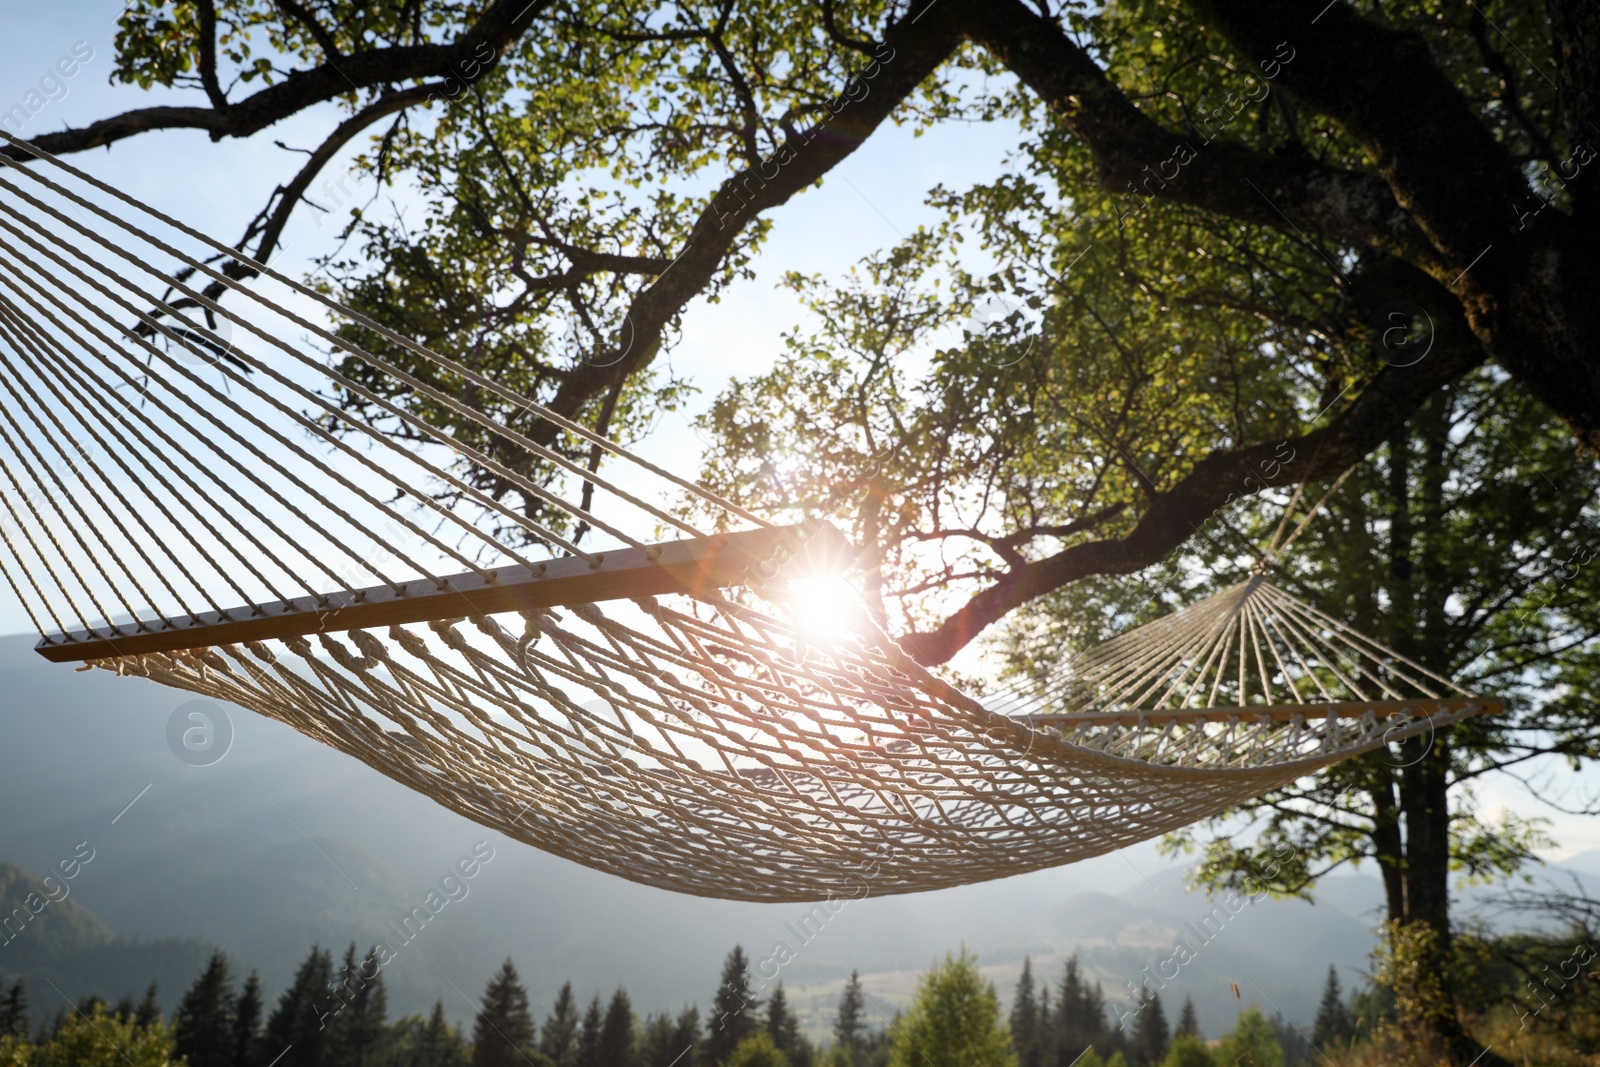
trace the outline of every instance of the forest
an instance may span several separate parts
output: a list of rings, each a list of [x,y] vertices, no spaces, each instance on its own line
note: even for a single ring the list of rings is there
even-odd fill
[[[1415,981],[1382,967],[1347,995],[1332,965],[1315,1020],[1293,1021],[1265,1011],[1230,985],[1239,1008],[1234,1027],[1217,1036],[1202,1035],[1192,999],[1167,1004],[1147,980],[1130,1010],[1119,1007],[1071,956],[1058,979],[1039,974],[1026,959],[1006,1010],[972,952],[949,953],[921,975],[910,1006],[891,1009],[851,971],[825,1033],[806,1033],[779,981],[764,1000],[756,996],[749,957],[739,945],[728,954],[706,1011],[691,1001],[675,1012],[636,1013],[625,986],[583,1002],[567,981],[541,1021],[511,958],[484,985],[469,1026],[458,1026],[440,1000],[429,1014],[389,1018],[381,954],[350,944],[341,959],[314,945],[275,1004],[269,1005],[254,970],[237,984],[226,954],[216,951],[169,1017],[163,1016],[153,982],[139,1000],[126,995],[113,1005],[95,996],[59,1010],[35,1026],[23,980],[0,983],[0,1067],[443,1067],[1229,1067],[1238,1063],[1260,1067],[1361,1067],[1410,1062],[1396,1006]],[[1463,985],[1482,1030],[1520,1062],[1576,1067],[1600,1056],[1600,985],[1594,933],[1577,925],[1561,936],[1516,935],[1455,944],[1472,976]]]

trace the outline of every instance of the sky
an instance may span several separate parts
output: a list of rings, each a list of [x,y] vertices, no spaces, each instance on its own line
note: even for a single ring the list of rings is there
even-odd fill
[[[717,304],[694,303],[684,317],[682,339],[670,356],[673,370],[700,385],[700,398],[685,411],[667,416],[650,442],[651,458],[676,471],[697,469],[699,443],[688,422],[732,375],[747,375],[767,367],[782,350],[780,334],[803,317],[792,295],[776,286],[788,270],[838,275],[863,256],[891,244],[934,216],[921,201],[935,183],[956,189],[997,176],[1015,131],[981,124],[949,124],[916,138],[904,129],[884,129],[826,179],[771,215],[775,228],[756,265],[756,278],[735,283]],[[277,146],[308,147],[318,143],[331,124],[332,112],[323,108],[292,118],[249,140],[214,143],[196,131],[144,134],[116,146],[73,156],[70,162],[219,238],[233,241],[279,180],[292,175],[300,157]],[[0,114],[42,86],[52,98],[20,133],[35,135],[157,101],[134,87],[109,84],[116,18],[123,6],[115,0],[83,0],[69,4],[12,6],[0,44]],[[1488,814],[1504,810],[1546,814],[1558,845],[1546,853],[1555,859],[1600,846],[1600,825],[1592,818],[1564,815],[1542,807],[1526,789],[1503,779],[1482,787],[1478,800]],[[330,250],[336,228],[302,211],[286,235],[284,252],[273,264],[290,275],[304,274],[316,256]],[[1546,796],[1567,788],[1577,795],[1600,785],[1600,777],[1549,767],[1539,791]],[[93,51],[62,90],[48,80],[58,58]],[[1124,864],[1129,871],[1162,864],[1148,844],[1102,862]],[[0,597],[0,633],[20,633],[29,627],[14,602]]]

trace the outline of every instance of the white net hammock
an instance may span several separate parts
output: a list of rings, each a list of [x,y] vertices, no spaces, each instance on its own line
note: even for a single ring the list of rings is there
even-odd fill
[[[479,823],[588,866],[687,894],[765,901],[890,894],[952,886],[1049,867],[1117,849],[1213,815],[1337,760],[1495,708],[1277,589],[1260,576],[1094,650],[1035,685],[969,696],[914,662],[847,596],[819,628],[785,604],[796,579],[827,581],[849,549],[825,522],[777,527],[40,152],[32,164],[0,166],[0,568],[41,635],[39,652],[240,704],[345,752]],[[470,464],[542,505],[519,512],[468,478]],[[481,451],[487,434],[530,461],[513,467]],[[427,421],[393,398],[404,390],[434,407]],[[518,412],[502,423],[479,412],[484,396]],[[608,457],[596,474],[581,459],[594,446]],[[213,282],[230,291],[226,310],[204,292]],[[714,530],[683,517],[710,513]]]

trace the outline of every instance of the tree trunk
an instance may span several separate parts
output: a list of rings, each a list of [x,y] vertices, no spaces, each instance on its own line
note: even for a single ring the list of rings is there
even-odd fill
[[[1465,1031],[1457,1011],[1449,907],[1450,809],[1450,746],[1446,734],[1431,732],[1402,741],[1395,766],[1387,770],[1383,784],[1393,781],[1399,789],[1374,789],[1374,839],[1383,872],[1390,925],[1391,973],[1401,1028],[1412,1044],[1462,1066],[1473,1062],[1485,1051]],[[1439,652],[1447,640],[1445,602],[1451,592],[1439,578],[1439,543],[1447,423],[1444,396],[1435,395],[1389,440],[1390,568],[1389,581],[1391,646],[1435,670],[1448,670]],[[1399,862],[1385,868],[1382,855],[1399,855]]]

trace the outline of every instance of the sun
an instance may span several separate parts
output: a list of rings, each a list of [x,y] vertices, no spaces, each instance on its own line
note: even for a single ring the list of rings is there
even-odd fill
[[[858,627],[862,614],[862,601],[860,592],[841,575],[825,574],[791,580],[783,592],[782,602],[796,628],[802,632],[817,635],[840,631],[853,631]]]

